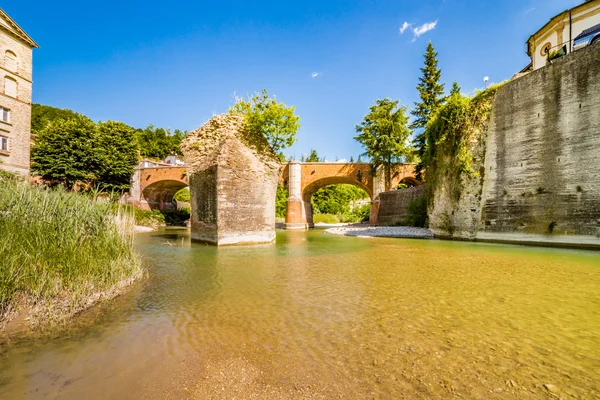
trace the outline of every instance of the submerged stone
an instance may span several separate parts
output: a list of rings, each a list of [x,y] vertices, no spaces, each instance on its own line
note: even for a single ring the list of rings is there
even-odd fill
[[[212,118],[197,130],[188,134],[181,145],[187,169],[191,199],[191,236],[193,240],[219,245],[227,245],[261,243],[269,243],[275,239],[275,201],[280,163],[263,135],[247,130],[242,115],[223,114]]]

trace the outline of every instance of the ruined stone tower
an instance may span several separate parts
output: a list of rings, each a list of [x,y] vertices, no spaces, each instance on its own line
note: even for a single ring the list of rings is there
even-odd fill
[[[275,207],[276,189],[280,165],[277,158],[262,135],[251,133],[245,129],[244,117],[239,115],[224,114],[214,117],[197,130],[188,134],[181,146],[187,169],[191,198],[191,236],[193,240],[219,245],[262,243],[272,242],[275,238]]]

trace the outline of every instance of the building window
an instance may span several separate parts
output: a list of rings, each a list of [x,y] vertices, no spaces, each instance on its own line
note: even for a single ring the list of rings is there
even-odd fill
[[[8,152],[8,139],[9,138],[0,136],[0,151]]]
[[[5,76],[4,81],[4,93],[9,96],[17,98],[17,81],[7,76]]]
[[[5,67],[10,71],[15,72],[19,71],[18,70],[17,57],[15,53],[9,50],[6,50],[4,58]]]
[[[4,122],[10,123],[10,110],[6,108],[2,107],[0,107],[0,120]]]

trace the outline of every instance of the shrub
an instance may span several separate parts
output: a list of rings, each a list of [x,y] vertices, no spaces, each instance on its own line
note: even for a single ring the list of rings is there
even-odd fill
[[[179,210],[168,210],[162,211],[163,219],[164,217],[164,222],[168,225],[182,226],[185,225],[185,221],[190,218],[190,210],[187,206]]]
[[[190,202],[190,192],[188,188],[184,188],[175,193],[174,198],[176,201],[183,202]]]
[[[340,219],[337,215],[333,214],[313,214],[313,222],[316,223],[322,223],[333,224],[340,223]]]
[[[406,225],[417,227],[425,227],[427,223],[428,214],[427,213],[427,196],[422,196],[417,199],[410,201],[406,207],[407,214],[405,217],[404,221]]]

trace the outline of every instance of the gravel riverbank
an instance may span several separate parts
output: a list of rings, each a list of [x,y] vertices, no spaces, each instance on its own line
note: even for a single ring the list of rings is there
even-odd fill
[[[361,237],[384,237],[405,238],[409,238],[432,239],[434,236],[430,230],[425,228],[408,227],[400,226],[388,227],[364,225],[351,225],[344,227],[336,227],[328,229],[325,232],[339,235]]]

